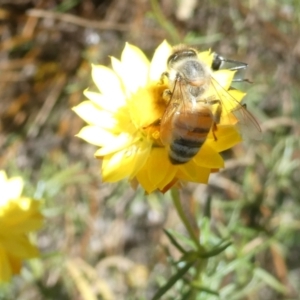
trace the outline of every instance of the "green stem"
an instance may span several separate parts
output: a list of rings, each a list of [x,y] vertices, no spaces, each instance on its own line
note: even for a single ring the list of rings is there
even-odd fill
[[[198,237],[193,229],[193,228],[187,216],[184,211],[181,201],[180,196],[178,189],[173,188],[171,191],[172,200],[177,213],[189,234],[191,238],[194,242],[196,246],[199,251],[199,253],[204,253],[203,251],[205,250],[201,245]],[[194,267],[196,271],[193,277],[193,281],[198,282],[198,283],[202,281],[201,278],[202,273],[205,269],[207,265],[208,259],[204,258],[200,259],[196,259],[193,263],[194,263]],[[199,292],[199,290],[195,288],[194,288],[190,290],[189,298],[187,299],[196,299]]]
[[[189,234],[191,238],[194,242],[198,250],[200,250],[202,249],[200,244],[198,238],[195,233],[190,222],[189,222],[187,217],[185,213],[184,212],[181,202],[178,190],[174,188],[171,191],[172,200],[175,208],[181,220]]]
[[[179,43],[181,40],[179,35],[176,29],[172,24],[172,23],[168,21],[162,12],[161,8],[160,8],[157,0],[151,0],[151,4],[153,12],[158,22],[161,26],[163,28],[169,33],[171,40],[172,43]]]

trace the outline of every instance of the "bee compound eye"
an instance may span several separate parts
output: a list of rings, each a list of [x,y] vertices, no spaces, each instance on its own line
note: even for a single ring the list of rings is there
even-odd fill
[[[187,58],[196,58],[197,56],[197,52],[195,50],[191,49],[186,49],[188,50],[184,50],[178,51],[174,53],[169,57],[167,62],[169,66],[181,60],[183,60]]]
[[[195,50],[191,49],[187,51],[186,52],[186,56],[189,57],[196,57],[197,56],[197,52]]]
[[[179,56],[175,53],[176,54],[172,54],[168,59],[167,63],[168,65],[172,65],[173,63],[177,61],[178,57]]]

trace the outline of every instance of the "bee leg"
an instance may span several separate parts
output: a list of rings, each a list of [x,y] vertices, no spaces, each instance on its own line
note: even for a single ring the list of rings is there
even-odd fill
[[[216,138],[215,132],[216,132],[218,128],[217,126],[220,122],[222,113],[222,108],[221,101],[219,100],[213,100],[208,102],[213,105],[216,104],[217,104],[217,107],[213,117],[214,122],[212,128],[212,133],[215,141],[217,141],[217,136]]]
[[[163,92],[162,98],[166,101],[167,101],[169,102],[172,96],[172,92],[168,89],[165,89]]]
[[[218,105],[216,111],[214,115],[214,120],[215,124],[219,124],[221,119],[222,111],[222,106],[219,100],[216,101],[218,101]]]
[[[144,128],[144,130],[149,128],[150,127],[159,127],[161,122],[161,118],[160,118],[156,120],[150,124],[146,126],[142,127],[143,130]]]
[[[160,79],[159,84],[162,84],[160,85],[164,84],[164,77],[170,78],[169,77],[169,73],[167,72],[163,72],[161,75]]]
[[[210,100],[206,102],[210,104],[210,105],[214,105],[217,104],[217,106],[216,110],[214,114],[214,122],[216,125],[220,123],[222,112],[222,108],[221,101],[219,100]]]
[[[217,138],[215,134],[215,130],[216,132],[218,128],[217,129],[217,125],[214,121],[212,128],[212,133],[215,141],[217,141]]]

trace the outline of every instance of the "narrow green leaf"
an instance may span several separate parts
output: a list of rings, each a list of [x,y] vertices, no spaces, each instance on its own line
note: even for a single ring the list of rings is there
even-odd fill
[[[268,285],[273,288],[277,291],[281,293],[285,294],[288,292],[286,287],[281,283],[273,276],[271,274],[260,268],[256,268],[254,271],[254,275],[262,280]]]
[[[207,258],[218,255],[219,254],[224,251],[227,247],[231,245],[231,242],[229,242],[225,243],[223,246],[217,247],[216,247],[210,251],[209,252],[201,253],[199,250],[198,255],[201,258]]]
[[[186,293],[182,294],[181,300],[184,300],[191,299],[191,298],[193,291],[192,289],[189,289]]]
[[[175,44],[180,42],[182,40],[181,39],[178,32],[172,22],[169,22],[168,20],[162,11],[161,6],[158,0],[152,0],[150,1],[152,9],[152,10],[157,21],[160,25],[168,34],[171,41]]]
[[[184,248],[183,250],[183,248],[177,241],[170,231],[166,229],[163,229],[165,233],[169,239],[172,244],[183,254],[186,254],[187,250],[186,252]]]
[[[192,282],[191,285],[194,288],[200,291],[201,291],[217,296],[219,296],[219,293],[216,291],[210,289],[201,285],[201,284],[196,282]]]
[[[179,261],[182,262],[182,261],[185,262],[195,262],[199,257],[199,256],[198,252],[194,251],[189,251],[187,252],[181,257]]]
[[[178,272],[169,279],[167,283],[158,290],[152,299],[153,300],[157,300],[169,290],[178,280],[182,278],[185,273],[192,267],[193,263],[187,263],[185,267],[181,268]]]
[[[168,232],[173,234],[172,235],[178,240],[180,240],[181,244],[185,244],[187,246],[196,250],[198,249],[193,240],[189,237],[188,237],[185,235],[171,229],[168,229]]]
[[[208,218],[209,220],[211,217],[211,207],[212,199],[211,195],[209,195],[205,203],[204,210],[204,217]]]
[[[196,234],[194,230],[192,225],[191,225],[190,221],[185,213],[183,208],[182,205],[179,192],[177,189],[173,188],[172,190],[171,188],[171,194],[173,203],[178,215],[180,218],[190,236],[190,238],[194,241],[195,245],[199,250],[202,248],[199,242],[199,238]]]

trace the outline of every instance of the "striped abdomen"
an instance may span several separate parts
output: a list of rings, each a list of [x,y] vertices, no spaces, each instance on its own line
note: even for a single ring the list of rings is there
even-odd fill
[[[173,124],[172,141],[170,144],[169,154],[169,158],[172,164],[183,164],[187,162],[193,158],[199,151],[206,139],[208,134],[214,123],[213,114],[209,107],[202,106],[196,111],[185,112],[181,113],[176,113],[173,118]]]

